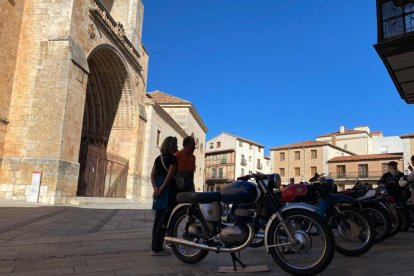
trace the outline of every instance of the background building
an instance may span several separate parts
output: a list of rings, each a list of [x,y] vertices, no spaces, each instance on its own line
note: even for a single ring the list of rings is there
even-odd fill
[[[382,60],[402,99],[409,103],[414,103],[414,26],[414,0],[377,0],[377,28],[378,32],[377,43],[374,47]]]
[[[386,164],[390,161],[395,161],[399,163],[399,169],[404,172],[413,153],[414,145],[413,141],[414,135],[410,134],[406,134],[399,136],[384,136],[381,131],[370,131],[369,127],[365,126],[347,129],[342,125],[338,131],[318,136],[315,141],[310,141],[302,142],[271,148],[271,162],[273,170],[281,174],[283,183],[288,183],[289,177],[294,177],[296,181],[307,181],[313,176],[315,172],[332,176],[342,188],[347,187],[354,184],[357,180],[372,184],[376,184],[382,175],[387,169]]]
[[[372,154],[372,135],[368,127],[357,127],[353,129],[347,129],[343,126],[341,126],[339,131],[333,132],[327,134],[321,135],[316,138],[317,141],[327,142],[331,144],[350,151],[356,154]],[[372,132],[376,135],[381,135],[381,132]]]
[[[142,174],[141,187],[141,196],[140,200],[143,202],[151,202],[152,198],[153,190],[150,178],[150,176],[155,159],[160,153],[160,147],[164,139],[169,136],[177,137],[178,143],[181,146],[183,139],[188,135],[162,107],[157,104],[154,99],[153,99],[148,96],[145,102],[145,106],[147,117],[147,121],[145,133],[145,138]]]
[[[392,154],[376,154],[364,155],[344,156],[332,158],[328,162],[328,167],[329,175],[334,178],[338,185],[343,188],[350,188],[358,181],[365,183],[376,185],[383,174],[388,171],[388,162],[392,161],[396,161],[400,170],[403,170],[403,153],[394,153]]]
[[[306,141],[270,148],[270,159],[275,172],[279,173],[281,176],[283,185],[289,183],[289,179],[293,177],[296,182],[303,181],[308,181],[315,173],[329,175],[328,160],[338,156],[347,156],[354,155],[354,153],[331,144],[327,142],[317,141]]]
[[[226,183],[230,183],[238,177],[249,173],[250,171],[255,172],[270,173],[270,165],[269,158],[264,156],[264,146],[253,141],[231,134],[223,132],[217,136],[207,141],[205,158],[206,162],[205,177],[206,175],[206,185],[205,190],[212,191],[220,190]]]
[[[196,191],[202,191],[204,184],[204,174],[205,162],[204,149],[206,133],[208,129],[195,108],[191,102],[165,93],[160,91],[148,92],[148,96],[168,115],[169,119],[164,122],[164,125],[171,123],[169,127],[178,125],[182,130],[175,134],[179,140],[178,148],[182,150],[182,140],[178,137],[183,133],[187,136],[193,136],[196,141],[196,149],[194,152],[196,159],[196,170],[194,178],[195,187]],[[161,144],[164,138],[168,136],[157,120],[154,120],[149,124],[156,125],[157,132],[153,130],[149,136],[155,138],[154,134],[160,135]],[[144,160],[151,163],[154,161],[156,156],[151,156],[154,158],[144,159]]]

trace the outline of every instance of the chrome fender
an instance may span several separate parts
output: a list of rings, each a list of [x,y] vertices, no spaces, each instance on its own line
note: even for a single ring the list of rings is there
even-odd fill
[[[189,206],[193,205],[189,203],[180,203],[182,204],[178,204],[173,210],[170,215],[168,220],[167,229],[169,228],[171,220],[175,213],[179,211],[181,209],[188,206]]]
[[[317,213],[317,207],[309,204],[301,203],[293,203],[285,206],[280,210],[279,214],[283,214],[283,212],[294,209],[304,209],[313,212]],[[278,213],[274,213],[268,221],[266,225],[264,236],[265,248],[268,255],[269,253],[269,247],[267,241],[270,227],[274,220],[278,218]]]
[[[305,209],[314,212],[315,212],[319,209],[315,206],[310,204],[302,203],[292,203],[284,206],[281,210],[282,214],[285,211],[293,209]]]

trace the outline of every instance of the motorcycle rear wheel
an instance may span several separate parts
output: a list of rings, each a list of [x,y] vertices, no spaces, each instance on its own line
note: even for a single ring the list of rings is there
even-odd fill
[[[331,262],[334,255],[334,238],[325,220],[314,212],[302,209],[292,209],[282,213],[286,224],[290,228],[290,232],[294,235],[298,243],[296,244],[289,244],[288,235],[281,222],[277,219],[273,220],[268,228],[266,235],[268,249],[273,259],[282,269],[291,274],[296,275],[311,275],[319,273],[328,267]],[[315,253],[315,257],[311,256]]]
[[[400,218],[396,209],[396,207],[392,206],[387,206],[388,210],[390,214],[391,225],[391,229],[389,235],[389,237],[395,236],[396,234],[400,232],[402,225],[402,221]]]
[[[405,232],[407,232],[410,227],[411,224],[409,215],[408,211],[404,208],[397,208],[397,210],[399,218],[402,222],[400,231]]]
[[[358,209],[351,207],[340,207],[342,214],[339,214],[335,212],[330,212],[326,218],[330,227],[335,237],[335,249],[337,252],[347,256],[359,256],[367,252],[372,248],[374,241],[374,229],[370,219]]]
[[[181,245],[171,244],[171,248],[175,256],[182,261],[186,263],[194,264],[199,262],[205,258],[209,252],[208,250],[199,249]],[[187,216],[187,208],[183,208],[177,211],[172,218],[168,230],[168,236],[176,238],[189,239],[184,237],[185,227]],[[200,216],[196,211],[190,219],[192,222],[188,232],[194,232],[191,234],[197,235],[202,235],[205,231],[200,222]]]
[[[391,228],[391,222],[389,216],[385,210],[378,206],[373,205],[371,206],[364,207],[364,210],[368,217],[369,218],[370,218],[372,223],[374,227],[374,242],[380,242],[386,239],[389,235]]]

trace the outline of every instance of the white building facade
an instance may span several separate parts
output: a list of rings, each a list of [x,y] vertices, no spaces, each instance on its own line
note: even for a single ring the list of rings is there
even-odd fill
[[[237,177],[248,174],[250,172],[260,172],[266,174],[270,173],[270,158],[264,156],[264,146],[251,140],[228,133],[224,132],[206,142],[206,160],[208,160],[208,164],[206,167],[206,185],[205,189],[211,191],[216,190],[230,181],[234,181]],[[230,166],[232,167],[231,172],[231,177],[224,177],[224,181],[221,183],[217,183],[218,180],[222,180],[224,168]],[[228,157],[224,158],[224,153],[231,153],[232,158]],[[224,160],[221,162],[213,162],[217,160]],[[214,185],[214,189],[210,188]]]
[[[185,135],[183,136],[193,136],[196,141],[196,149],[194,152],[196,159],[196,171],[194,175],[194,182],[196,191],[203,191],[204,181],[204,170],[205,166],[204,149],[206,134],[208,129],[193,105],[188,101],[168,94],[160,91],[156,91],[148,93],[149,98],[153,100],[169,117],[167,122],[172,122],[170,126],[177,125]],[[179,139],[178,144],[179,151],[182,149],[182,140]],[[177,139],[182,133],[177,132]]]
[[[183,140],[187,135],[185,131],[175,122],[170,115],[152,99],[147,97],[145,101],[145,109],[147,117],[147,122],[145,132],[144,152],[142,172],[141,189],[141,201],[146,203],[152,201],[153,190],[150,178],[151,171],[156,157],[160,155],[160,147],[164,139],[169,136],[177,137],[178,144],[181,144]]]

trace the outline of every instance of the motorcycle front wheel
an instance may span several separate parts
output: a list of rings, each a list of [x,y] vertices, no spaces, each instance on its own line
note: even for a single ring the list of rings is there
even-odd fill
[[[325,220],[314,212],[303,209],[292,209],[282,213],[286,226],[295,239],[295,243],[291,243],[288,237],[288,232],[280,221],[276,219],[272,221],[266,236],[267,247],[274,261],[284,270],[289,273],[296,275],[312,275],[320,272],[327,268],[331,262],[334,255],[334,238]]]
[[[341,207],[340,209],[341,213],[331,212],[327,215],[327,219],[329,226],[330,226],[335,237],[335,250],[340,253],[347,256],[359,256],[367,252],[372,248],[374,241],[374,229],[370,219],[358,209],[350,207]]]
[[[168,230],[168,236],[192,241],[200,237],[206,232],[201,223],[200,222],[200,215],[196,212],[193,213],[191,217],[188,218],[190,222],[189,226],[188,231],[185,231],[187,216],[187,208],[183,208],[177,211],[173,216],[170,222]],[[175,256],[184,262],[192,264],[199,262],[204,259],[207,255],[209,251],[201,249],[194,248],[187,246],[174,244],[170,244],[171,248]]]

